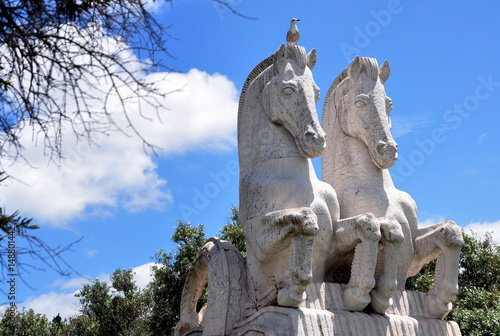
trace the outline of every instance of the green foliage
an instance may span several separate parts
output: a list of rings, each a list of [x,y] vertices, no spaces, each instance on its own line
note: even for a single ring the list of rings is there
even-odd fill
[[[40,228],[36,225],[30,225],[33,219],[23,218],[19,215],[19,211],[16,211],[10,215],[6,213],[5,209],[0,208],[0,230],[4,232],[5,234],[9,234],[11,229],[17,234],[24,234],[26,230],[31,230]]]
[[[111,286],[102,281],[97,279],[91,284],[84,285],[83,289],[75,296],[80,297],[81,313],[73,322],[74,330],[80,335],[93,335],[97,336],[114,335],[142,335],[144,331],[144,327],[143,319],[146,313],[146,300],[143,292],[138,289],[133,278],[133,273],[131,269],[127,270],[117,269],[111,277]]]
[[[171,335],[179,319],[181,294],[185,279],[193,261],[196,257],[200,248],[204,245],[206,238],[204,231],[204,226],[200,223],[196,228],[187,222],[183,222],[179,220],[171,238],[174,242],[178,244],[177,249],[173,254],[168,254],[162,250],[156,252],[155,257],[156,261],[163,266],[159,267],[153,267],[153,279],[150,284],[148,290],[151,300],[151,314],[148,320],[148,327],[152,335]]]
[[[459,324],[463,335],[474,336],[493,336],[500,335],[500,291],[489,292],[482,288],[472,287],[466,287],[461,290],[460,297],[455,304],[454,308],[449,318],[455,321]]]
[[[10,215],[6,213],[5,209],[0,208],[0,230],[4,232],[5,234],[9,234],[12,229],[14,229],[14,233],[19,234],[23,234],[28,229],[37,229],[40,227],[36,225],[30,225],[33,219],[23,218],[19,215],[19,211],[16,211]],[[0,183],[4,181],[8,178],[5,173],[0,171]]]
[[[57,336],[70,335],[69,332],[70,326],[64,323],[59,323],[55,321],[50,322],[44,314],[36,313],[31,309],[30,310],[21,312],[17,311],[10,315],[4,313],[0,322],[0,336]]]
[[[477,234],[472,233],[472,235],[464,234],[464,240],[465,244],[462,250],[460,265],[461,270],[459,276],[459,282],[462,287],[470,287],[474,286],[490,292],[500,289],[500,246],[494,244],[490,233],[486,234],[484,238],[480,238]]]
[[[423,292],[427,292],[431,289],[434,284],[434,274],[436,262],[435,260],[426,264],[416,276],[411,277],[407,279],[405,288],[411,290],[419,291]]]
[[[239,222],[239,213],[238,209],[235,205],[231,205],[231,214],[226,223],[220,231],[221,235],[220,236],[221,239],[226,240],[236,247],[242,254],[246,258],[246,243],[244,233],[241,225]]]

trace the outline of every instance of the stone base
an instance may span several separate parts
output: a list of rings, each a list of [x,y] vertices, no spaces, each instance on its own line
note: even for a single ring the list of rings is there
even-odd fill
[[[385,315],[373,314],[362,312],[351,312],[346,310],[343,297],[345,285],[334,283],[315,283],[308,285],[306,301],[298,309],[282,307],[271,306],[258,310],[245,320],[237,324],[230,336],[254,336],[258,335],[275,336],[385,336],[462,336],[458,325],[454,322],[434,318],[427,310],[425,302],[426,293],[411,291],[396,291],[393,300],[393,304]]]
[[[332,312],[317,309],[303,308],[290,308],[270,306],[259,311],[237,325],[230,336],[255,336],[259,335],[272,336],[361,336],[461,336],[458,325],[454,322],[435,319],[417,318],[389,314],[383,315],[344,311]]]
[[[256,336],[260,335],[271,336],[462,336],[459,327],[455,322],[433,318],[426,308],[425,301],[426,293],[410,291],[396,291],[393,300],[393,304],[385,315],[371,313],[346,311],[342,294],[346,285],[334,283],[318,283],[309,285],[307,291],[307,300],[298,308],[292,308],[276,306],[268,306],[252,312],[247,312],[251,315],[236,324],[229,335],[204,335],[202,327],[188,331],[184,336]]]

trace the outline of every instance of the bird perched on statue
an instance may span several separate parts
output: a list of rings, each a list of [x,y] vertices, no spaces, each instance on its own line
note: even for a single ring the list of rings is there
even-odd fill
[[[291,21],[290,26],[290,28],[287,33],[286,39],[288,46],[290,46],[295,45],[298,41],[300,37],[299,31],[296,24],[300,19],[293,18]]]

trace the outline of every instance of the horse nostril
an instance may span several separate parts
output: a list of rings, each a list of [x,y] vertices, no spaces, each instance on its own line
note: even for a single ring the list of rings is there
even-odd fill
[[[316,137],[316,132],[312,131],[306,131],[305,136],[308,138],[312,138]]]
[[[381,154],[386,154],[393,155],[397,152],[398,148],[397,144],[393,143],[389,144],[383,141],[379,141],[377,145],[377,151]]]

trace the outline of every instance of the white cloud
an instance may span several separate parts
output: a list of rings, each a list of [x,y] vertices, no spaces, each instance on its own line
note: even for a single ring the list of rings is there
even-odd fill
[[[478,235],[483,238],[486,233],[490,233],[494,242],[500,245],[500,220],[493,222],[477,222],[471,223],[464,227],[463,228],[464,232],[468,234],[474,233]],[[428,218],[424,220],[419,220],[419,226],[428,226],[445,221],[444,217],[439,217],[435,218]]]
[[[92,257],[98,253],[98,250],[96,249],[85,249],[85,255],[89,258],[91,258]]]
[[[50,293],[28,298],[24,303],[17,306],[21,308],[32,309],[37,313],[42,313],[46,315],[49,320],[50,320],[58,314],[63,318],[75,316],[78,314],[79,299],[75,296],[76,292],[70,293],[64,293],[50,292]]]
[[[27,131],[21,135],[21,142],[25,148],[22,154],[30,164],[23,161],[9,162],[3,160],[0,164],[14,179],[2,183],[2,196],[0,201],[8,210],[19,210],[25,216],[33,217],[42,222],[56,226],[64,226],[77,217],[90,214],[107,213],[106,209],[120,207],[130,211],[139,211],[149,208],[161,209],[172,197],[165,178],[158,175],[157,166],[151,155],[144,151],[143,142],[133,134],[128,124],[129,120],[146,140],[161,148],[160,155],[178,154],[200,149],[227,150],[233,149],[236,143],[237,91],[233,83],[221,74],[211,74],[192,68],[188,73],[155,73],[145,76],[146,81],[155,82],[159,89],[169,94],[159,100],[160,110],[151,109],[143,100],[126,100],[127,118],[121,111],[121,104],[117,97],[107,99],[106,108],[111,111],[112,120],[129,134],[112,131],[107,135],[95,133],[92,137],[93,145],[78,141],[71,125],[64,125],[62,133],[64,159],[59,166],[49,163],[49,159],[43,155],[43,141],[37,146],[36,135],[39,130]],[[137,71],[138,65],[133,63],[134,55],[124,52],[129,64]],[[95,83],[105,93],[110,83]],[[129,96],[130,88],[122,87],[120,95]],[[99,110],[100,101],[96,100],[92,109]],[[109,48],[116,47],[116,43],[106,43]],[[103,93],[99,92],[92,93],[95,97]]]
[[[52,285],[53,288],[57,287],[63,290],[69,290],[80,289],[85,284],[91,283],[91,282],[90,278],[84,277],[77,277],[79,278],[74,278],[69,280],[57,279]]]
[[[145,6],[148,11],[152,14],[161,14],[163,11],[167,6],[167,1],[159,0],[145,0]],[[168,4],[171,6],[172,6],[172,4]]]
[[[472,230],[472,232],[477,234],[481,236],[483,236],[487,233],[491,233],[492,235],[492,239],[495,243],[500,244],[500,220],[493,222],[475,222],[468,225],[464,228],[465,232],[470,234]]]
[[[162,267],[158,264],[151,262],[140,266],[133,268],[134,276],[137,286],[141,289],[144,289],[149,283],[152,279],[152,275],[151,268],[152,267],[156,265]]]
[[[477,144],[483,144],[484,142],[484,141],[489,134],[490,133],[484,133],[482,134],[481,134],[477,140]]]

